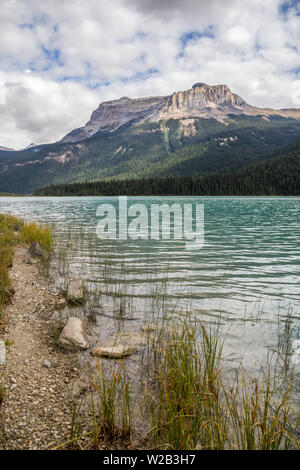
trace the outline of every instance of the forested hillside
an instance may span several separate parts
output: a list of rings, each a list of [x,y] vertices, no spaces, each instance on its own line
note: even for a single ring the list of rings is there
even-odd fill
[[[102,131],[97,133],[92,137],[79,143],[58,143],[39,146],[20,152],[0,152],[0,192],[32,193],[38,188],[52,184],[74,183],[96,180],[131,179],[192,176],[197,177],[235,172],[246,166],[266,160],[272,156],[272,152],[300,138],[300,121],[276,116],[265,119],[261,116],[232,116],[222,122],[212,119],[194,119],[192,128],[187,127],[185,122],[173,119],[167,121],[138,123],[132,122],[125,124],[112,133]]]
[[[67,184],[52,186],[36,191],[36,195],[47,196],[75,196],[99,195],[103,196],[110,195],[234,195],[263,195],[300,196],[300,140],[279,152],[275,152],[269,156],[268,160],[258,164],[247,166],[241,170],[225,174],[210,175],[199,177],[188,176],[184,177],[148,178],[124,180],[117,180]]]

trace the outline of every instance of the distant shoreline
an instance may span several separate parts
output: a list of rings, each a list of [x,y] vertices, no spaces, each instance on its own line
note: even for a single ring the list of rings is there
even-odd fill
[[[222,198],[233,198],[231,197],[240,198],[299,198],[300,194],[282,195],[255,194],[243,195],[237,195],[235,194],[227,195],[195,194],[184,194],[186,195],[178,194],[87,194],[83,195],[77,194],[69,195],[46,195],[24,194],[0,194],[0,198],[11,197],[16,197],[23,198],[34,197],[47,198],[51,197],[55,198],[60,197],[58,198],[64,197],[66,198],[79,197],[83,198],[88,197],[117,197],[121,196],[136,197],[189,197]]]
[[[32,196],[30,195],[20,194],[14,193],[0,193],[0,197],[23,197]]]

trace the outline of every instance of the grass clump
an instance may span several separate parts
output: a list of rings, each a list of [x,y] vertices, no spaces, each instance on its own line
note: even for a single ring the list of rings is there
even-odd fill
[[[18,245],[27,246],[34,242],[38,242],[48,255],[49,254],[52,246],[52,232],[48,226],[40,226],[33,223],[25,223],[23,219],[14,216],[9,214],[5,215],[0,213],[0,312],[2,312],[3,305],[9,301],[14,292],[11,281],[9,277],[8,269],[12,266],[14,247]],[[0,316],[0,321],[3,320],[3,315]]]
[[[97,359],[97,369],[96,380],[91,383],[93,390],[90,399],[89,414],[92,418],[90,423],[86,423],[89,431],[84,431],[84,427],[83,423],[85,414],[82,410],[84,398],[79,403],[74,405],[72,415],[69,439],[61,444],[53,448],[53,451],[60,448],[69,449],[90,449],[97,450],[105,448],[108,446],[118,446],[122,448],[131,444],[132,425],[131,420],[132,406],[130,388],[130,380],[125,369],[123,361],[116,370],[104,371]]]
[[[151,443],[156,447],[172,450],[189,449],[223,449],[228,435],[227,411],[222,409],[220,402],[221,398],[220,367],[221,348],[218,337],[212,330],[208,332],[202,326],[201,337],[197,337],[196,328],[186,324],[181,331],[174,329],[168,339],[164,342],[158,342],[155,351],[155,367],[153,372],[154,384],[151,391],[150,406],[152,425],[150,436]]]
[[[8,215],[0,215],[0,310],[3,305],[9,301],[14,292],[11,282],[9,277],[8,270],[12,265],[13,257],[13,248],[16,243],[16,238],[14,235],[13,226],[17,223],[18,219],[12,216]]]
[[[123,363],[120,365],[116,371],[112,371],[109,375],[104,372],[98,360],[97,362],[97,382],[93,385],[96,391],[92,396],[91,405],[93,421],[93,433],[94,448],[97,449],[100,441],[110,443],[120,439],[124,441],[130,441],[131,433],[131,411],[130,388],[130,382]]]
[[[154,384],[150,394],[150,408],[152,423],[150,434],[150,444],[159,449],[182,450],[207,449],[215,450],[228,449],[262,450],[299,449],[299,442],[296,437],[296,429],[293,419],[294,411],[291,404],[292,376],[288,385],[278,384],[278,380],[271,373],[271,366],[267,366],[267,372],[259,379],[246,380],[245,372],[241,369],[238,373],[242,380],[230,385],[226,381],[221,367],[222,345],[217,329],[201,325],[198,335],[196,329],[186,323],[182,332],[173,332],[169,340],[157,344],[155,353],[156,357],[153,373]]]
[[[233,390],[229,393],[225,392],[226,400],[230,414],[230,421],[232,428],[232,445],[236,448],[242,450],[277,450],[282,449],[287,450],[295,448],[299,449],[299,442],[295,435],[295,430],[291,418],[293,412],[290,398],[292,386],[292,376],[287,386],[282,386],[278,388],[274,388],[272,379],[269,368],[266,376],[263,380],[253,379],[247,384],[244,373],[240,386]],[[241,391],[237,395],[237,389]]]
[[[49,254],[51,250],[52,244],[52,233],[51,229],[47,226],[41,226],[34,223],[26,223],[22,225],[19,237],[20,242],[26,245],[30,245],[35,242],[39,243],[40,246]]]

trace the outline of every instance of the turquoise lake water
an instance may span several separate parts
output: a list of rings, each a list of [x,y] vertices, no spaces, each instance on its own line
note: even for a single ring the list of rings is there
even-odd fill
[[[109,298],[128,300],[126,316],[133,319],[146,316],[154,293],[166,288],[166,309],[172,310],[174,306],[183,312],[188,309],[201,318],[212,319],[220,317],[223,323],[231,327],[228,337],[228,349],[240,356],[245,355],[244,348],[246,344],[249,357],[259,351],[275,348],[281,323],[288,314],[293,320],[293,338],[299,338],[300,293],[300,198],[254,197],[128,197],[128,206],[134,203],[144,204],[148,210],[153,203],[204,204],[204,247],[198,250],[186,250],[184,240],[100,240],[96,235],[96,227],[99,219],[96,215],[97,206],[104,203],[117,204],[118,198],[110,197],[58,198],[54,197],[44,198],[30,197],[25,198],[0,198],[0,213],[9,212],[28,219],[55,225],[56,231],[65,241],[70,235],[77,255],[71,256],[67,274],[72,277],[80,274],[85,277],[91,286],[106,285],[102,291],[109,309]],[[107,269],[108,261],[110,266],[109,273]]]

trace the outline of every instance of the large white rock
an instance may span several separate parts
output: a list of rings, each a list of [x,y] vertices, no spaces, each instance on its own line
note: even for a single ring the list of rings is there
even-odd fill
[[[74,304],[82,304],[84,301],[84,284],[82,279],[74,279],[69,282],[67,290],[67,299],[69,303]]]
[[[0,340],[0,366],[6,364],[6,351],[5,342],[2,340]]]
[[[149,335],[138,333],[133,332],[129,333],[121,333],[111,337],[105,343],[100,346],[95,347],[92,351],[93,356],[112,358],[116,359],[126,357],[131,355],[138,351],[142,347],[146,346],[149,341]]]
[[[85,328],[84,322],[80,319],[75,317],[70,317],[67,322],[60,335],[58,340],[58,344],[62,347],[73,350],[84,349],[82,350],[90,348],[90,343],[87,332]]]
[[[127,344],[118,344],[114,345],[103,345],[102,347],[98,347],[93,350],[92,353],[95,356],[111,358],[117,359],[129,356],[133,354],[138,351],[138,348]]]

